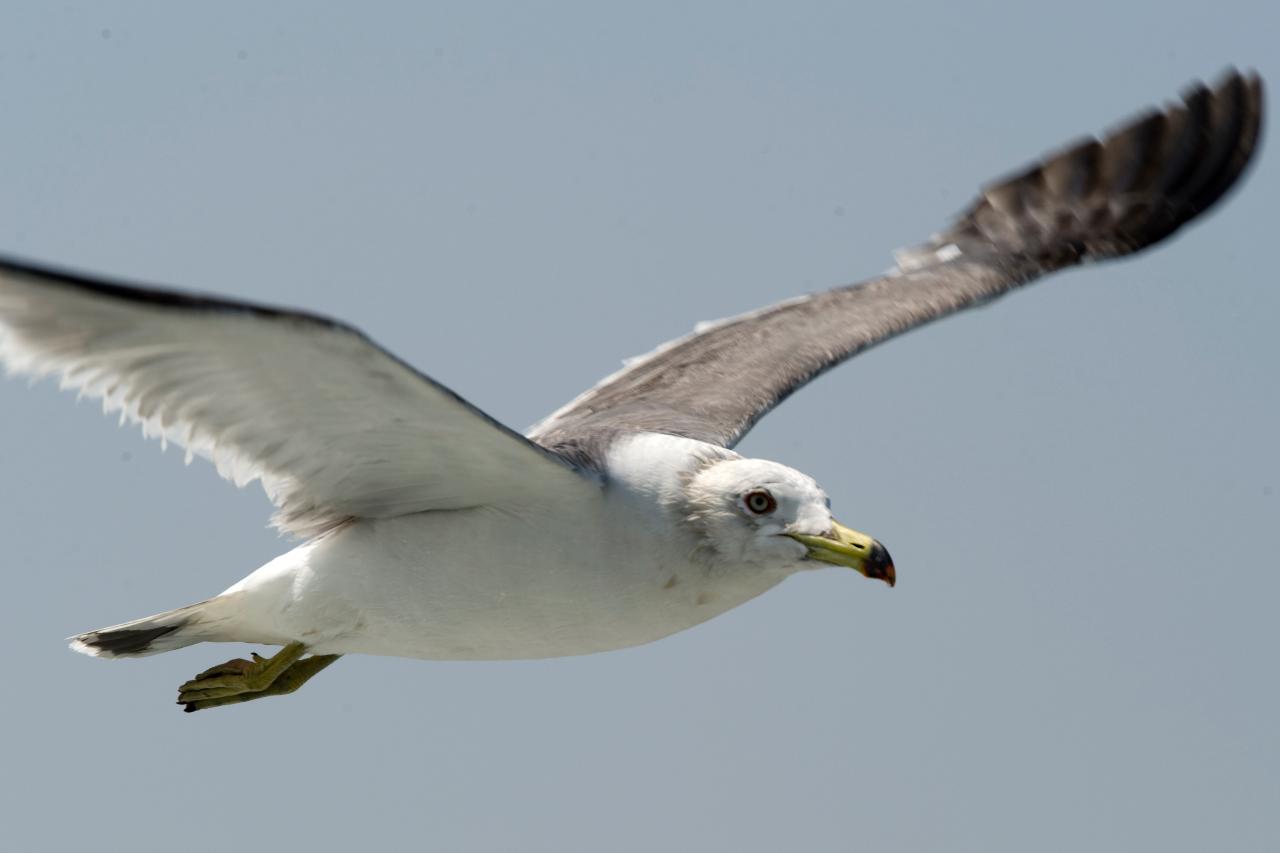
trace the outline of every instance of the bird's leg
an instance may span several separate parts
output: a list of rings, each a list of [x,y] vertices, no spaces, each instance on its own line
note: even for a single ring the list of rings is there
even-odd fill
[[[266,689],[290,666],[302,657],[306,648],[302,643],[293,642],[286,645],[276,654],[268,659],[253,652],[252,660],[234,659],[206,670],[179,687],[179,703],[185,703],[196,700],[219,698],[246,693],[255,693]]]
[[[332,655],[314,655],[298,660],[292,664],[266,688],[260,691],[239,693],[216,698],[184,700],[184,711],[189,712],[231,704],[235,704],[269,696],[285,695],[294,692],[313,676],[342,656],[333,653]]]
[[[337,659],[340,655],[314,655],[303,659],[306,647],[302,643],[292,642],[271,658],[264,658],[254,653],[251,660],[235,659],[207,670],[180,686],[178,701],[187,712],[293,692],[318,672]]]

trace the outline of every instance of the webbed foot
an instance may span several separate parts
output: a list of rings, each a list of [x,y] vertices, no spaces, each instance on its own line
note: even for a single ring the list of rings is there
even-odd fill
[[[180,686],[178,700],[188,712],[294,692],[313,676],[337,659],[341,655],[315,655],[303,658],[306,648],[303,643],[294,642],[287,645],[274,656],[266,658],[254,653],[251,660],[235,659],[208,669]]]

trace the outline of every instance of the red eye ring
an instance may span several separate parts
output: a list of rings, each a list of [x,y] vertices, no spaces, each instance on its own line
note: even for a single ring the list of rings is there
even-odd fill
[[[776,510],[777,502],[767,490],[759,489],[746,493],[743,497],[743,503],[748,510],[757,515],[766,515]]]

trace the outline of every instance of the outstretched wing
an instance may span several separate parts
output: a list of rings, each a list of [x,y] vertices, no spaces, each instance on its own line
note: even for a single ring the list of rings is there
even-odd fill
[[[388,517],[428,510],[515,504],[541,494],[592,486],[566,462],[496,422],[449,390],[387,353],[356,330],[322,317],[248,304],[107,283],[0,258],[0,361],[11,371],[35,376],[58,375],[63,387],[103,400],[105,409],[142,424],[144,431],[213,461],[221,474],[241,486],[258,478],[278,509],[274,522],[280,528],[302,536],[314,535],[350,517]]]
[[[591,462],[603,440],[622,431],[660,431],[733,447],[760,417],[819,374],[871,346],[923,324],[988,301],[1051,272],[1086,261],[1127,255],[1159,242],[1213,205],[1240,178],[1255,149],[1262,123],[1262,84],[1258,76],[1230,72],[1211,90],[1197,83],[1183,92],[1183,103],[1136,117],[1103,138],[1082,141],[989,188],[946,230],[921,247],[898,253],[898,271],[885,277],[782,303],[702,329],[628,365],[539,424],[529,433],[534,440],[563,454]]]

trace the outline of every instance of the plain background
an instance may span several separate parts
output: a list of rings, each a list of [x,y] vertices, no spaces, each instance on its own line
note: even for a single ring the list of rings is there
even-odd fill
[[[1141,259],[1074,272],[886,345],[823,377],[763,421],[739,449],[811,472],[830,492],[838,518],[885,541],[899,565],[897,590],[836,570],[805,575],[706,625],[644,648],[579,659],[477,665],[349,657],[295,696],[189,716],[172,704],[177,683],[245,648],[206,645],[143,661],[103,662],[69,653],[61,637],[205,598],[290,546],[264,525],[270,508],[257,486],[241,492],[54,389],[0,383],[3,696],[0,771],[3,847],[15,850],[522,850],[1259,851],[1280,849],[1277,526],[1280,521],[1277,384],[1276,151],[1266,152],[1242,189],[1210,217]],[[739,4],[347,4],[6,3],[0,34],[0,250],[115,276],[312,309],[345,319],[506,423],[525,427],[631,357],[704,321],[881,272],[893,248],[927,238],[987,180],[1235,63],[1280,77],[1274,2]]]

